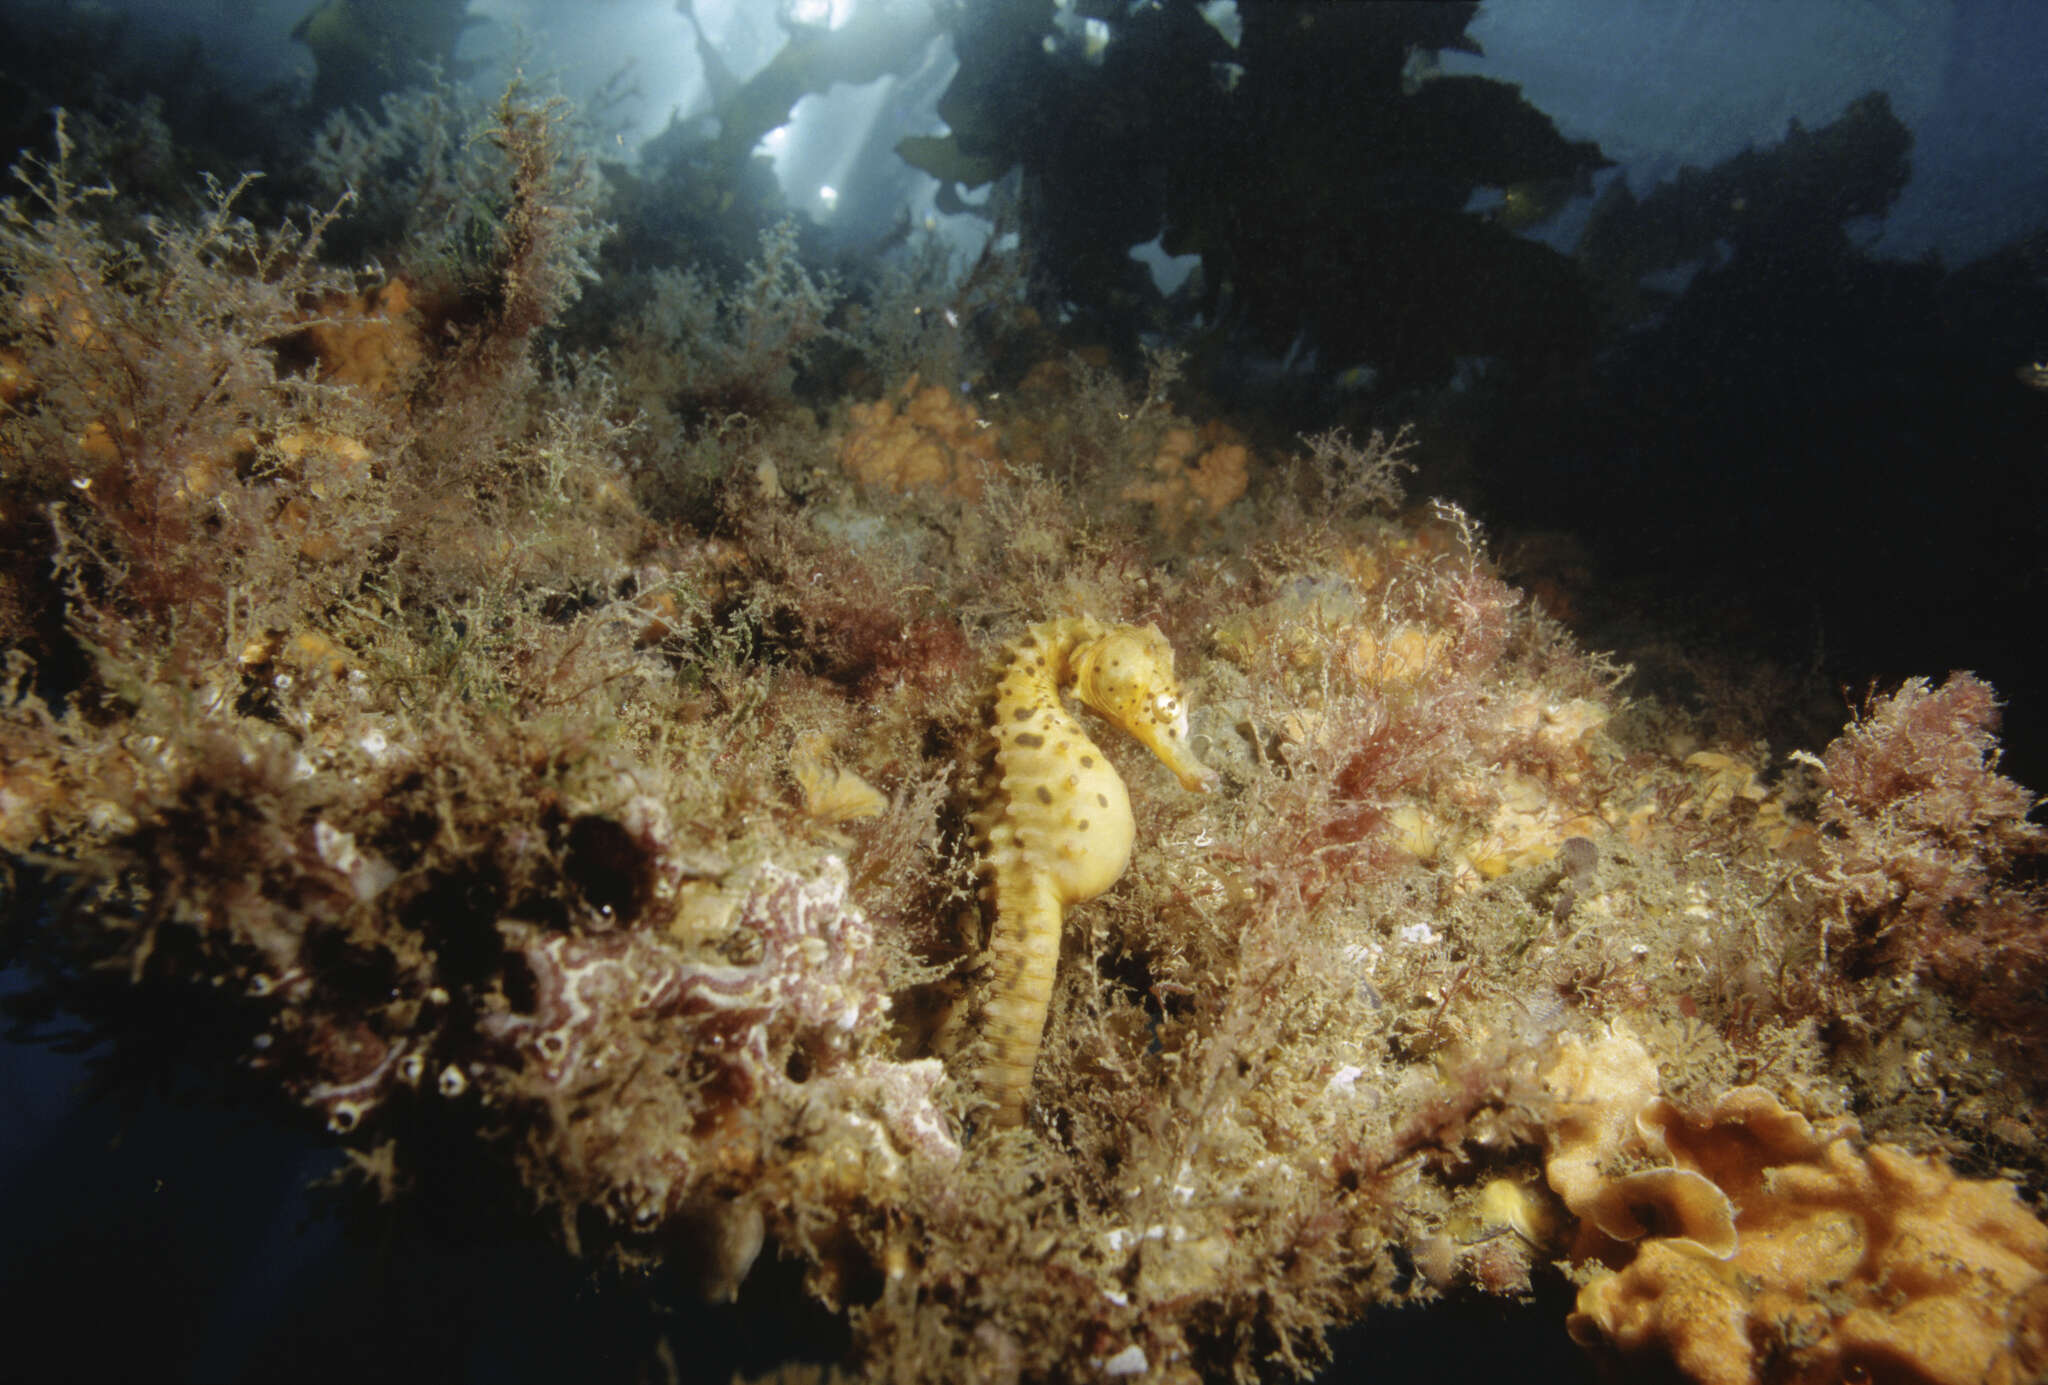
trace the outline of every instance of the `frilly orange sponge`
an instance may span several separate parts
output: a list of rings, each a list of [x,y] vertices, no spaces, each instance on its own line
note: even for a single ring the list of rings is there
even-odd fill
[[[1955,1385],[2040,1379],[2048,1364],[2048,1228],[2026,1209],[2009,1183],[1960,1179],[1943,1163],[1882,1144],[1859,1149],[1847,1117],[1816,1124],[1758,1086],[1728,1090],[1704,1114],[1690,1115],[1657,1095],[1656,1065],[1634,1035],[1618,1027],[1591,1045],[1568,1039],[1545,1078],[1558,1104],[1551,1128],[1548,1180],[1582,1224],[1577,1255],[1619,1268],[1597,1270],[1582,1288],[1568,1326],[1578,1341],[1635,1369],[1673,1371],[1702,1385],[1749,1385],[1756,1381],[1910,1380]]]
[[[978,499],[988,476],[1003,463],[998,431],[956,395],[939,385],[921,386],[915,373],[894,395],[849,408],[850,427],[840,438],[839,455],[842,466],[863,483],[893,491],[929,486],[967,500]]]
[[[1971,1181],[1894,1146],[1934,1138],[2048,1187],[2043,1121],[2042,851],[2028,793],[1997,774],[1992,690],[1966,674],[1875,702],[1841,743],[1782,775],[1732,669],[1695,650],[1655,685],[1709,690],[1700,711],[1618,695],[1623,670],[1527,612],[1463,511],[1400,512],[1404,439],[1313,437],[1251,504],[1247,441],[1178,417],[1166,355],[1142,387],[1068,354],[994,396],[898,377],[822,431],[790,369],[831,296],[771,252],[749,287],[696,282],[675,323],[621,342],[638,360],[540,370],[532,353],[580,260],[542,139],[508,106],[504,238],[462,302],[325,268],[298,231],[275,243],[226,216],[119,247],[43,177],[53,218],[0,227],[16,320],[0,358],[0,868],[34,957],[35,1015],[77,1017],[135,1074],[174,1029],[181,1063],[247,1075],[326,1123],[372,1191],[433,1207],[421,1227],[516,1238],[543,1208],[571,1247],[783,1315],[791,1277],[844,1324],[842,1366],[900,1381],[1281,1379],[1326,1365],[1332,1326],[1455,1291],[1527,1297],[1556,1256],[1573,1262],[1576,1336],[1607,1360],[1704,1382],[2048,1379],[2048,1233],[2001,1183]],[[603,1321],[654,1324],[671,1295],[621,1282]],[[1090,723],[1077,702],[1146,746],[1187,791]],[[1200,666],[1197,758],[1175,654]],[[828,451],[858,480],[798,484]],[[707,401],[761,404],[743,430]],[[786,1272],[746,1282],[770,1246]],[[287,247],[254,277],[245,249]]]
[[[392,279],[377,291],[359,296],[335,296],[322,301],[319,308],[324,317],[306,327],[306,338],[318,362],[322,381],[353,386],[379,398],[398,392],[425,357],[413,293],[404,280]]]
[[[1173,671],[1173,651],[1155,625],[1106,627],[1086,616],[1041,622],[1011,649],[991,715],[998,786],[987,829],[987,858],[997,918],[989,945],[995,976],[985,1011],[985,1039],[992,1053],[983,1079],[1000,1127],[1021,1124],[1056,974],[1063,908],[1095,897],[1114,885],[1129,863],[1135,831],[1128,794],[1120,776],[1065,708],[1060,695],[1065,690],[1151,749],[1190,791],[1208,791],[1218,777],[1196,759],[1187,743],[1187,713]]]
[[[1174,534],[1191,521],[1215,518],[1244,495],[1248,485],[1249,450],[1227,429],[1212,421],[1199,431],[1182,425],[1167,429],[1150,464],[1150,477],[1127,484],[1121,492],[1123,498],[1154,505],[1159,526]]]

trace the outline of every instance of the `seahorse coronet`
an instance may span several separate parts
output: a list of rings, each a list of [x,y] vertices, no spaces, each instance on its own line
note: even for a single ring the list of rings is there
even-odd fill
[[[1174,650],[1155,625],[1107,627],[1082,615],[1034,624],[1009,650],[997,686],[990,727],[995,746],[994,794],[985,814],[985,862],[996,913],[989,945],[993,975],[982,1027],[989,1057],[982,1081],[997,1126],[1021,1125],[1054,985],[1064,909],[1102,894],[1119,879],[1130,861],[1135,830],[1126,785],[1064,703],[1065,692],[1145,745],[1193,792],[1213,789],[1217,775],[1198,760],[1189,744],[1187,707],[1174,675]]]

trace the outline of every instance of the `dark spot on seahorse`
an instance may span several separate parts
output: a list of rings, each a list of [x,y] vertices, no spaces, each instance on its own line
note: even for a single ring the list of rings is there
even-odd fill
[[[1106,808],[1109,806],[1106,794],[1098,792],[1096,796],[1099,806]]]
[[[1019,721],[1029,721],[1038,709],[1028,706],[1019,706],[1013,714],[1015,719]]]
[[[1045,742],[1043,736],[1037,733],[1027,733],[1018,733],[1014,738],[1017,745],[1032,749],[1041,748]]]
[[[1041,803],[1049,805],[1053,802],[1053,797],[1050,791],[1046,786],[1041,785],[1036,788],[1036,796]]]
[[[1089,820],[1081,819],[1076,824],[1078,830],[1085,832],[1089,830],[1090,826]]]
[[[1080,759],[1080,763],[1083,768],[1092,768],[1095,762],[1093,757],[1089,755],[1083,755]]]

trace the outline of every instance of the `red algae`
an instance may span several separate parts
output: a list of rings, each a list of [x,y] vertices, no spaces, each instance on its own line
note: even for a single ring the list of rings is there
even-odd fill
[[[758,1262],[780,1255],[850,1331],[846,1368],[889,1380],[1305,1377],[1328,1360],[1327,1333],[1381,1305],[1556,1291],[1555,1261],[1623,1258],[1599,1192],[1541,1190],[1588,1120],[1617,1152],[1654,1100],[1667,1151],[1627,1147],[1665,1189],[1691,1184],[1660,1160],[1736,1122],[1868,1131],[1837,1192],[1857,1217],[1897,1211],[1850,1177],[1921,1179],[1927,1206],[1994,1206],[2015,1244],[2037,1245],[2040,1223],[2006,1192],[1922,1155],[2042,1187],[2039,833],[2028,792],[1997,773],[1993,691],[1966,673],[1882,695],[1818,756],[1704,742],[1682,711],[1620,694],[1626,670],[1579,648],[1500,577],[1475,522],[1454,507],[1401,511],[1406,438],[1321,436],[1291,457],[1186,413],[1164,360],[1142,384],[1058,360],[1012,398],[927,375],[933,354],[834,325],[831,287],[777,231],[733,288],[675,270],[660,305],[627,324],[573,318],[603,233],[597,189],[560,108],[513,93],[460,147],[482,199],[416,210],[403,281],[323,261],[324,217],[261,233],[227,190],[131,244],[61,146],[8,205],[0,525],[37,562],[0,569],[0,880],[32,943],[39,987],[120,1050],[151,1046],[165,1014],[202,1015],[207,1058],[346,1151],[379,1197],[435,1199],[467,1185],[516,1187],[578,1254],[635,1267],[672,1265],[744,1311]],[[1199,796],[1127,744],[1091,747],[1130,795],[1129,861],[1057,928],[1025,1123],[976,1130],[980,1014],[1001,977],[1003,921],[977,909],[977,795],[995,675],[1024,627],[1088,615],[1171,643]],[[907,416],[922,397],[924,431],[951,429],[943,474],[848,475],[848,437]],[[858,399],[891,401],[887,418],[807,405],[798,374],[828,343],[864,355]],[[1949,1306],[1979,1322],[2044,1292],[2031,1260]],[[1632,1360],[1706,1379],[1679,1333],[1643,1333]],[[1567,1085],[1559,1064],[1626,1031],[1631,1062]],[[1904,1340],[1912,1304],[1869,1295],[1855,1330]],[[1796,1316],[1829,1312],[1827,1289],[1781,1289]],[[1018,309],[1005,340],[1049,341]],[[1620,1287],[1655,1300],[1649,1268]]]

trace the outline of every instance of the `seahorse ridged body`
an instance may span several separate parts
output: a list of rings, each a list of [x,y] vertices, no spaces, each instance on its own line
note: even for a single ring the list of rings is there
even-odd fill
[[[996,910],[991,938],[992,988],[984,1013],[984,1038],[991,1056],[982,1081],[998,1126],[1016,1126],[1022,1120],[1055,980],[1064,908],[1096,897],[1116,882],[1129,862],[1135,828],[1125,783],[1061,701],[1065,691],[1145,744],[1192,791],[1208,791],[1217,777],[1196,759],[1188,744],[1187,711],[1173,673],[1173,650],[1155,625],[1106,627],[1090,617],[1075,617],[1038,623],[1010,651],[998,684],[991,727],[995,742],[996,792],[988,811],[986,864]]]

